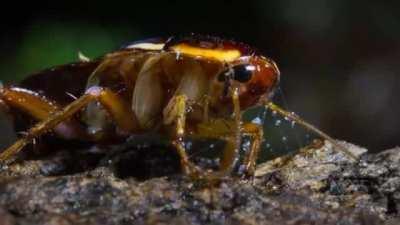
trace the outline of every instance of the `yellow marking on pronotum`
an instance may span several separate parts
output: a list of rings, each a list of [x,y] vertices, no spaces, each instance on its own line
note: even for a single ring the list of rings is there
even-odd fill
[[[207,49],[188,45],[188,44],[183,43],[178,45],[170,47],[176,52],[178,52],[182,54],[186,54],[191,56],[209,58],[220,61],[231,62],[235,60],[241,56],[241,54],[239,50],[233,49],[226,50],[220,49]]]
[[[152,50],[162,50],[164,46],[164,43],[139,43],[137,44],[133,44],[126,47],[126,48],[135,49]]]

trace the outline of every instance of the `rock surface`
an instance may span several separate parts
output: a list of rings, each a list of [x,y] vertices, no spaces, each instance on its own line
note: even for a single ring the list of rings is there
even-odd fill
[[[349,144],[348,148],[361,157],[360,162],[352,162],[333,150],[328,142],[302,149],[299,153],[275,159],[259,165],[254,180],[244,180],[234,176],[223,179],[218,186],[210,186],[203,182],[193,181],[179,173],[179,164],[176,155],[164,150],[150,152],[133,149],[131,145],[120,146],[111,151],[105,152],[94,148],[84,151],[59,151],[54,155],[34,160],[24,160],[2,169],[0,173],[0,225],[29,224],[52,224],[56,225],[79,224],[275,224],[400,224],[400,148],[391,149],[376,155],[368,155],[365,149]]]

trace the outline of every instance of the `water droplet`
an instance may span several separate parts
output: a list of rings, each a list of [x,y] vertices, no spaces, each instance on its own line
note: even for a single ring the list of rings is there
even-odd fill
[[[252,122],[252,123],[260,125],[262,124],[262,121],[260,117],[257,117],[253,119]]]
[[[283,136],[282,139],[283,142],[287,142],[287,137],[285,136]]]
[[[238,173],[241,174],[243,174],[244,173],[246,169],[245,165],[240,165],[238,169]]]
[[[244,151],[246,152],[250,150],[251,144],[251,142],[247,140],[247,141],[244,142],[242,146]]]
[[[282,121],[278,119],[278,120],[275,121],[275,126],[280,126]]]
[[[266,143],[265,146],[266,148],[270,148],[271,146],[271,144],[270,143]]]
[[[291,120],[286,116],[283,118],[287,121]]]

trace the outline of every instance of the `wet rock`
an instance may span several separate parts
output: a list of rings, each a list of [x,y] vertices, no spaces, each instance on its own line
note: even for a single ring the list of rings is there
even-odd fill
[[[210,185],[206,182],[190,180],[179,172],[179,162],[175,154],[169,154],[164,148],[156,148],[152,151],[135,145],[114,146],[107,150],[91,149],[81,153],[65,151],[41,159],[20,161],[0,171],[0,224],[109,224],[383,224],[396,224],[399,218],[400,188],[400,152],[397,148],[377,155],[368,155],[364,149],[348,144],[353,153],[359,155],[362,160],[356,163],[348,160],[342,155],[334,151],[329,142],[302,150],[297,154],[276,159],[260,165],[254,180],[244,180],[234,176],[222,179],[218,185]],[[85,159],[91,159],[90,163],[84,163]]]
[[[351,206],[356,209],[365,210],[372,214],[377,215],[382,219],[387,219],[400,216],[399,212],[400,206],[400,148],[391,149],[378,154],[366,155],[366,150],[357,146],[346,143],[347,147],[355,154],[361,157],[359,162],[355,163],[350,161],[335,151],[330,143],[326,142],[322,147],[316,149],[312,147],[304,149],[295,155],[278,158],[260,165],[257,170],[256,179],[259,184],[264,185],[271,190],[277,190],[281,191],[290,190],[302,190],[307,189],[311,190],[310,194],[310,198],[329,205],[333,208],[339,208],[345,206]],[[271,183],[271,177],[274,178]]]

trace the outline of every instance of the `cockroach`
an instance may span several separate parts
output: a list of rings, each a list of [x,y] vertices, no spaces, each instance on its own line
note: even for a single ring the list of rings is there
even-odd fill
[[[147,132],[156,132],[168,137],[180,157],[182,171],[189,176],[197,178],[218,178],[230,174],[237,161],[243,135],[250,136],[251,144],[241,165],[247,175],[253,176],[264,130],[259,125],[241,121],[241,113],[247,108],[259,105],[270,109],[316,133],[336,146],[336,149],[351,158],[356,159],[354,155],[329,136],[295,115],[284,110],[270,100],[280,79],[280,72],[275,62],[259,53],[248,45],[211,36],[189,35],[184,36],[135,42],[94,60],[83,59],[79,62],[60,66],[40,72],[27,78],[18,86],[0,86],[0,102],[10,108],[15,108],[37,121],[22,137],[0,154],[0,163],[5,164],[10,163],[21,150],[36,138],[50,131],[65,139],[87,140],[97,143],[110,139],[122,139],[132,134],[141,134]],[[222,139],[226,142],[220,161],[219,169],[215,171],[207,171],[200,168],[190,161],[185,148],[185,139],[190,138],[215,138]]]

